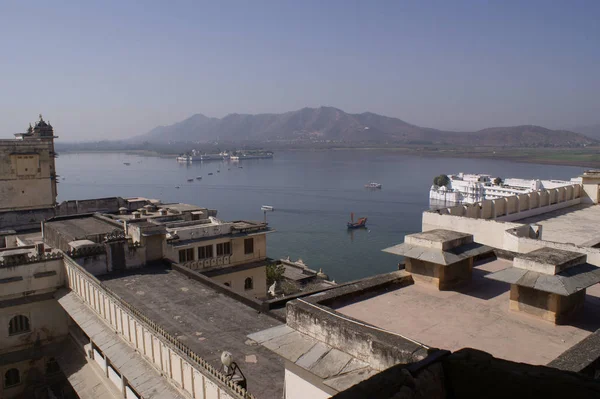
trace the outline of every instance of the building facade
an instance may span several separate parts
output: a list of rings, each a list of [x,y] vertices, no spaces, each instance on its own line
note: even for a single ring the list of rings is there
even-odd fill
[[[57,190],[54,143],[54,129],[48,122],[44,121],[40,114],[40,119],[34,127],[30,126],[26,133],[16,134],[17,139],[0,140],[0,210],[21,210],[51,207],[56,204]]]

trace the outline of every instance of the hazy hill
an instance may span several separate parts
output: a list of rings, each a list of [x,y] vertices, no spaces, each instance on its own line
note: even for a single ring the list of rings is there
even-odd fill
[[[569,129],[572,131],[583,134],[592,138],[599,139],[600,139],[600,124],[595,124],[597,125],[580,126]]]
[[[322,107],[318,108],[304,108],[300,110],[278,114],[230,114],[223,118],[211,118],[198,114],[172,125],[158,127],[143,135],[135,137],[133,141],[146,141],[158,143],[172,141],[189,141],[200,142],[223,141],[235,142],[244,141],[275,141],[290,142],[323,140],[340,141],[350,143],[355,142],[407,144],[446,144],[470,146],[578,146],[597,143],[595,140],[578,133],[562,130],[552,130],[537,126],[521,126],[488,128],[475,132],[451,132],[417,126],[398,119],[370,113],[350,114],[333,107]]]

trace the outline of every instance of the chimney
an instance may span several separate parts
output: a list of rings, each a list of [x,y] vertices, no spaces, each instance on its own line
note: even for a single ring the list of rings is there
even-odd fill
[[[43,242],[39,243],[36,243],[35,246],[36,251],[37,255],[43,255],[45,251],[45,247]]]

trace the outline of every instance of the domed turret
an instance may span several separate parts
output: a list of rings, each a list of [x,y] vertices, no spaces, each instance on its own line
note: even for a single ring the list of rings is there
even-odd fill
[[[53,137],[54,135],[53,128],[50,124],[49,122],[44,121],[42,116],[40,113],[39,118],[40,118],[33,128],[33,132],[34,136],[43,137]]]

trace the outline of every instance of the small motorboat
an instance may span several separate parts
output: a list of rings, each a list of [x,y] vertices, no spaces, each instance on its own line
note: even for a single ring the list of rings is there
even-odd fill
[[[130,163],[128,162],[124,162],[124,165],[129,166],[130,166]]]
[[[217,173],[220,173],[220,170],[217,170]]]
[[[196,178],[197,180],[201,180],[202,178],[202,176],[197,176]]]
[[[359,218],[356,223],[355,221],[354,223],[354,213],[351,213],[351,221],[347,223],[347,228],[350,229],[365,228],[366,226],[367,218],[365,217]]]
[[[374,182],[371,182],[367,184],[366,183],[365,188],[376,189],[380,189],[382,188],[382,184]]]
[[[195,180],[192,178],[186,180],[189,182],[193,182]]]
[[[177,186],[174,188],[179,189],[180,189],[180,186]]]
[[[214,174],[211,172],[207,174],[209,175],[209,176]]]

